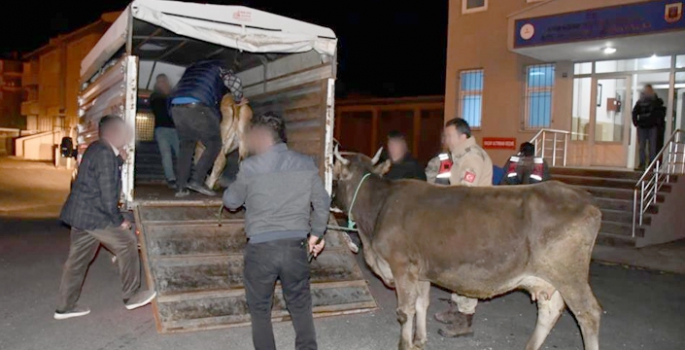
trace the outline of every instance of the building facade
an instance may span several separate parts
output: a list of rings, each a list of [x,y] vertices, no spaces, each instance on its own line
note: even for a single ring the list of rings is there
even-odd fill
[[[68,135],[78,124],[78,96],[80,92],[80,63],[120,13],[104,13],[99,20],[73,32],[50,39],[48,44],[24,56],[23,85],[25,99],[21,106],[21,113],[26,119],[26,129],[34,134],[18,140],[22,144],[17,147],[17,155],[30,159],[50,160],[54,158],[54,146],[58,144],[63,136]]]
[[[22,62],[15,59],[2,59],[0,62],[0,128],[4,128],[23,129],[25,125],[25,121],[21,114],[22,89],[21,85],[22,71]]]
[[[684,2],[675,0],[606,0],[601,2],[590,0],[450,0],[445,109],[445,120],[460,116],[470,122],[478,139],[495,146],[488,150],[495,163],[503,163],[516,147],[509,147],[530,140],[543,129],[559,130],[559,140],[567,139],[567,165],[630,168],[636,166],[636,131],[631,122],[631,111],[644,85],[651,84],[667,107],[665,138],[675,129],[685,127],[683,116],[685,88],[685,35]],[[498,147],[497,140],[507,143],[508,147]]]

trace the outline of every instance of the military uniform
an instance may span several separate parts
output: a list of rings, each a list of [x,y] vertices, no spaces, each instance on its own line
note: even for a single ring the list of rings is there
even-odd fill
[[[456,149],[452,150],[452,158],[454,163],[452,167],[450,181],[452,185],[459,185],[473,187],[485,187],[492,186],[493,170],[493,165],[489,156],[476,142],[475,137],[471,137]],[[469,315],[474,314],[477,303],[477,299],[473,299],[460,296],[456,294],[452,294],[452,300],[457,304],[459,312]]]
[[[550,171],[546,162],[542,157],[527,157],[519,155],[511,156],[505,166],[507,172],[500,184],[505,185],[535,184],[540,182],[547,181],[551,179]]]
[[[428,164],[425,170],[427,181],[432,184],[446,185],[450,185],[450,174],[451,168],[453,164],[451,157],[449,153],[442,153],[437,156],[431,159]]]
[[[488,186],[492,186],[493,170],[493,165],[491,160],[487,153],[477,144],[474,137],[469,137],[459,148],[452,150],[452,159],[454,163],[451,172],[450,181],[452,185],[461,185],[475,187]]]

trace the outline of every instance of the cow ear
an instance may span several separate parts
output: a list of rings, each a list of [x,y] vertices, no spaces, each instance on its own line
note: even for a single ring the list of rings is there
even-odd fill
[[[390,169],[391,165],[391,163],[390,159],[373,166],[373,173],[378,174],[376,175],[382,176],[386,174]]]

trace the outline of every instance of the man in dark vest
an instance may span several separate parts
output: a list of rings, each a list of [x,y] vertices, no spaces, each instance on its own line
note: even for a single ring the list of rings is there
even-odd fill
[[[644,170],[653,161],[663,145],[663,134],[665,130],[665,109],[663,100],[656,95],[652,86],[648,84],[644,88],[638,101],[634,107],[632,113],[633,125],[637,128],[639,151],[639,163],[638,170]],[[660,146],[658,135],[660,131],[662,133],[661,142]]]
[[[219,104],[224,94],[229,90],[233,94],[234,100],[243,104],[247,102],[243,97],[241,80],[230,70],[224,69],[220,61],[200,61],[188,67],[170,97],[172,117],[180,139],[180,153],[177,166],[177,197],[183,197],[189,194],[189,189],[212,197],[216,193],[205,186],[204,181],[205,177],[212,166],[222,147],[222,139],[220,133],[221,114]],[[194,151],[198,140],[205,146],[205,150],[197,162],[191,179],[191,168]]]
[[[551,177],[547,163],[542,157],[535,157],[535,146],[529,142],[521,144],[519,153],[509,158],[504,168],[506,172],[505,176],[501,180],[501,185],[509,185],[532,184],[548,181]]]

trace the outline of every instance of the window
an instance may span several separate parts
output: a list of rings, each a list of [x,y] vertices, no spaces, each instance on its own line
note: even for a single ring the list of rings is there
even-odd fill
[[[484,72],[481,68],[477,70],[469,70],[460,72],[460,107],[459,116],[467,121],[472,128],[480,128],[482,115],[482,101],[484,81]]]
[[[581,63],[575,63],[574,66],[574,74],[576,75],[591,74],[592,72],[592,67],[593,63],[591,62],[585,62]]]
[[[462,13],[465,13],[463,14],[478,12],[487,10],[488,4],[488,0],[462,0]]]
[[[685,68],[685,55],[678,55],[676,58],[676,68],[680,69],[681,68]]]
[[[526,67],[526,86],[525,97],[526,101],[525,116],[525,128],[543,128],[551,126],[552,112],[552,104],[555,74],[555,64],[543,64],[541,65],[534,65]]]

